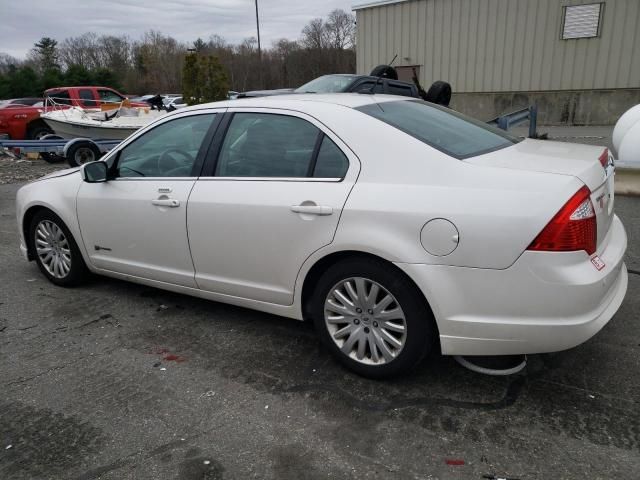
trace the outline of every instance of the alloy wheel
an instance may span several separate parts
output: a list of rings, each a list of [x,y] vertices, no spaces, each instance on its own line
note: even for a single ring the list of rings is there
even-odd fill
[[[361,363],[372,365],[388,364],[399,355],[405,345],[407,333],[407,324],[404,312],[395,297],[385,288],[375,281],[361,277],[352,277],[341,281],[330,289],[324,304],[324,320],[330,336],[333,341],[344,354]]]
[[[36,251],[41,263],[49,274],[58,279],[62,279],[66,277],[71,269],[71,252],[69,243],[62,229],[56,224],[49,220],[42,220],[37,226],[35,232],[35,245]]]

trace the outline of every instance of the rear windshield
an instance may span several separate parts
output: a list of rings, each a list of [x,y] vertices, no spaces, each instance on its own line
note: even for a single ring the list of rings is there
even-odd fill
[[[462,159],[501,149],[517,143],[519,139],[511,136],[500,130],[451,110],[419,100],[409,100],[407,101],[395,101],[370,104],[356,108],[358,110],[382,121],[455,158]]]

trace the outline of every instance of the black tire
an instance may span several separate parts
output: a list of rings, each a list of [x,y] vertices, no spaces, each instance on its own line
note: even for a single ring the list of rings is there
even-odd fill
[[[383,261],[358,257],[342,261],[328,268],[320,278],[311,299],[310,310],[316,329],[323,343],[342,364],[362,376],[379,379],[395,376],[408,372],[420,362],[431,350],[437,338],[437,329],[431,312],[422,295],[414,284],[402,273]],[[353,277],[361,277],[377,283],[395,298],[405,317],[405,332],[404,345],[392,360],[374,365],[365,363],[343,353],[332,337],[325,319],[325,302],[330,292],[341,282]],[[374,335],[373,329],[375,317],[358,319],[354,318],[352,322],[363,328],[366,333]],[[366,356],[372,359],[371,348],[367,346]],[[369,331],[365,326],[365,321],[370,327]]]
[[[43,123],[37,123],[29,127],[27,132],[27,136],[29,140],[39,140],[43,136],[52,134],[53,132],[47,125]]]
[[[448,107],[450,103],[452,93],[452,89],[450,84],[446,82],[442,81],[437,81],[432,84],[427,93],[425,100],[429,102]]]
[[[386,78],[396,80],[398,79],[397,71],[391,66],[387,65],[378,65],[371,71],[370,76]]]
[[[34,215],[29,226],[29,236],[28,241],[30,250],[39,268],[48,280],[59,286],[69,287],[79,285],[86,282],[89,272],[76,242],[68,228],[58,216],[49,210],[41,210]],[[44,264],[36,249],[36,230],[42,221],[51,222],[61,229],[67,241],[70,253],[70,268],[65,276],[59,277],[52,274]]]
[[[71,145],[66,152],[67,163],[72,167],[78,167],[86,163],[99,160],[102,155],[98,147],[93,142],[85,141],[78,141]]]
[[[55,163],[59,163],[65,161],[66,159],[64,156],[58,155],[54,153],[46,152],[40,152],[40,157],[48,163],[54,164]]]

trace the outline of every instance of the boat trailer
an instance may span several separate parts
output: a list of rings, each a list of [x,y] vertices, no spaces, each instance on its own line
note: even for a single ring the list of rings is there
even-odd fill
[[[29,153],[39,153],[44,160],[50,163],[56,163],[66,160],[71,167],[76,167],[89,162],[97,160],[120,143],[122,140],[102,140],[86,138],[64,139],[54,134],[46,135],[41,140],[8,140],[0,139],[0,149],[4,148],[16,154]]]

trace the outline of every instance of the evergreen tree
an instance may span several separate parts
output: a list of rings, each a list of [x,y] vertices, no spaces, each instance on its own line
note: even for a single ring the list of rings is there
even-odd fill
[[[45,72],[49,70],[60,70],[58,50],[57,47],[58,43],[56,40],[49,37],[42,37],[39,41],[35,43],[32,52],[42,72]]]

